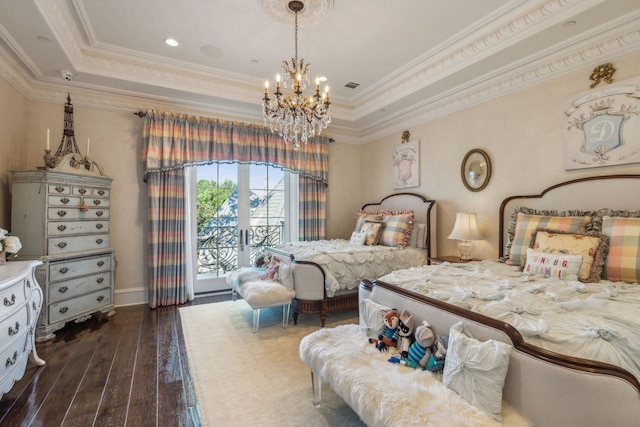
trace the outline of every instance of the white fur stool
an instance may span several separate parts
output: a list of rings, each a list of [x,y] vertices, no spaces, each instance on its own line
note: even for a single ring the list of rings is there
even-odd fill
[[[277,281],[263,280],[252,280],[243,283],[234,288],[233,296],[233,300],[236,301],[236,290],[253,309],[253,332],[257,333],[259,328],[260,308],[283,306],[283,328],[287,328],[291,301],[295,295],[295,291],[289,289]]]

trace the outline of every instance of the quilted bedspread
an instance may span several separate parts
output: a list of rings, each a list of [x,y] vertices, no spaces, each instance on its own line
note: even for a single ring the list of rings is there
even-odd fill
[[[322,267],[325,273],[326,281],[325,285],[327,296],[332,297],[336,291],[346,289],[357,289],[360,279],[367,279],[372,280],[396,270],[425,265],[427,261],[427,253],[425,249],[391,247],[378,245],[376,246],[356,245],[340,239],[285,243],[274,246],[274,248],[293,254],[296,260],[302,260],[314,262]]]
[[[595,283],[586,283],[527,275],[516,268],[497,261],[480,261],[463,264],[445,263],[398,271],[379,277],[382,281],[507,322],[519,330],[526,342],[562,354],[610,363],[627,370],[640,380],[640,285],[606,281]]]

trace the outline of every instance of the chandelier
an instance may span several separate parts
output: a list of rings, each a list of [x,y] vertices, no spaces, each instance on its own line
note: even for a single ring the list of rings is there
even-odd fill
[[[265,84],[265,93],[262,104],[265,123],[273,132],[277,132],[286,142],[294,144],[297,149],[301,142],[305,143],[328,126],[331,121],[331,111],[329,99],[329,87],[325,86],[324,91],[320,95],[320,80],[316,77],[315,84],[315,94],[305,97],[302,92],[310,85],[309,76],[309,64],[305,64],[303,59],[298,60],[298,13],[305,7],[302,1],[290,1],[287,6],[295,15],[295,56],[290,64],[286,61],[282,62],[281,73],[276,76],[276,90],[273,98],[269,98],[269,80]],[[284,88],[291,88],[292,93],[285,97],[281,91],[281,83]]]

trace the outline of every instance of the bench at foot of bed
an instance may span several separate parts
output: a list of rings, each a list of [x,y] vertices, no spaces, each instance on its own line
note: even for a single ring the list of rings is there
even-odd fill
[[[293,312],[293,316],[294,324],[297,324],[298,314],[320,314],[321,327],[324,327],[328,313],[358,307],[358,293],[357,289],[352,292],[336,295],[330,298],[325,298],[321,300],[307,300],[295,298],[291,301],[291,308]]]
[[[490,415],[479,410],[442,383],[440,375],[388,362],[391,353],[378,351],[368,340],[366,335],[359,325],[354,324],[321,329],[304,337],[300,344],[300,358],[311,369],[314,405],[321,405],[321,382],[327,383],[358,415],[369,426],[399,426],[416,425],[445,426],[530,426],[529,421],[503,401],[502,410],[503,425]]]

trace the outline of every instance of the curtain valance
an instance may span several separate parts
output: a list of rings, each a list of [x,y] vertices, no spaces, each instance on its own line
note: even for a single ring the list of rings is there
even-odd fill
[[[261,126],[226,121],[209,118],[149,110],[145,115],[142,133],[144,142],[143,159],[146,165],[145,175],[165,171],[183,168],[187,166],[210,163],[214,161],[253,162],[275,165],[328,185],[328,138],[317,137],[296,149],[292,144],[287,144],[276,134]]]

